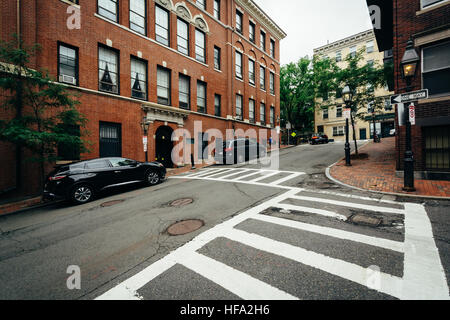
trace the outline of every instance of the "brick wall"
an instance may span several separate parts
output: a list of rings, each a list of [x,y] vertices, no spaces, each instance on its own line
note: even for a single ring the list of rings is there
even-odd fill
[[[249,119],[249,111],[248,102],[250,98],[255,100],[255,119],[259,122],[261,101],[266,104],[266,123],[269,123],[270,107],[275,106],[275,120],[280,115],[279,76],[280,42],[265,27],[266,37],[266,53],[259,49],[259,35],[261,28],[259,21],[253,18],[256,23],[255,37],[257,44],[251,44],[248,40],[249,13],[244,12],[243,27],[243,36],[224,26],[235,26],[236,5],[233,0],[221,1],[221,23],[213,18],[213,0],[207,0],[207,13],[195,6],[192,1],[184,1],[193,17],[201,14],[210,29],[206,37],[206,65],[195,61],[195,26],[190,23],[189,32],[190,57],[177,53],[177,16],[174,10],[170,12],[170,49],[152,41],[155,37],[155,0],[147,0],[147,36],[141,36],[129,30],[129,0],[119,0],[119,22],[115,23],[96,15],[97,1],[80,0],[81,20],[81,30],[71,30],[67,29],[68,7],[67,1],[57,0],[42,1],[36,0],[23,0],[21,9],[22,19],[22,35],[27,44],[39,43],[42,49],[37,57],[31,61],[30,67],[47,70],[56,79],[58,74],[57,55],[59,42],[79,48],[79,88],[72,89],[80,95],[79,99],[81,103],[78,107],[88,120],[86,129],[90,133],[84,138],[90,142],[91,153],[81,155],[83,159],[99,157],[99,121],[120,123],[122,127],[122,156],[141,160],[145,159],[142,143],[142,131],[140,123],[145,114],[142,110],[142,103],[131,99],[131,77],[130,56],[138,56],[138,50],[148,65],[148,102],[157,103],[156,73],[157,67],[164,64],[171,72],[171,95],[172,107],[179,108],[178,86],[179,74],[187,73],[191,80],[191,110],[195,111],[185,120],[185,128],[192,131],[194,121],[201,120],[205,128],[217,128],[224,133],[226,129],[253,128],[257,130],[262,129],[270,133],[267,128],[227,119],[230,116],[235,116],[235,96],[240,93],[243,97],[243,119]],[[112,42],[112,47],[120,53],[120,93],[116,96],[98,92],[98,44],[107,45],[107,39]],[[2,16],[0,34],[2,39],[7,39],[11,33],[16,32],[16,0],[4,0],[0,5]],[[197,81],[203,78],[207,85],[207,112],[209,116],[203,116],[197,113]],[[243,69],[244,81],[235,79],[235,47],[243,51]],[[155,147],[153,137],[158,127],[165,124],[157,121],[150,126],[148,152],[150,161],[155,159]],[[250,85],[248,78],[248,56],[256,59],[255,72],[256,86]],[[259,63],[266,65],[266,92],[259,88]],[[214,117],[214,94],[222,95],[222,108],[220,117]],[[214,46],[221,48],[221,71],[214,70]],[[269,72],[271,68],[275,73],[275,96],[269,93]],[[0,167],[13,168],[13,156],[9,155],[0,159]],[[14,179],[11,170],[3,175],[1,184],[7,185]],[[271,35],[276,42],[275,59],[269,56]],[[174,124],[168,123],[174,130],[178,127]],[[26,180],[34,180],[31,174]],[[174,5],[181,1],[172,0]],[[0,145],[1,150],[8,148]]]
[[[432,32],[432,30],[450,24],[450,3],[425,12],[420,12],[420,0],[394,0],[393,3],[394,8],[393,13],[394,23],[393,42],[394,40],[395,92],[400,93],[405,92],[406,83],[402,77],[400,67],[400,63],[406,48],[406,43],[411,37],[413,38],[425,32]],[[444,101],[416,104],[416,120],[419,124],[413,127],[412,133],[413,141],[413,149],[415,161],[415,169],[421,171],[426,169],[424,155],[425,144],[423,137],[423,129],[420,124],[423,119],[429,120],[428,123],[432,123],[434,119],[450,116],[450,98]],[[400,128],[397,140],[397,170],[403,169],[403,161],[405,149],[405,128]],[[422,82],[421,67],[419,66],[416,76],[412,84],[412,91],[422,89]],[[417,52],[421,57],[421,48],[416,48]],[[449,121],[446,125],[450,125]]]

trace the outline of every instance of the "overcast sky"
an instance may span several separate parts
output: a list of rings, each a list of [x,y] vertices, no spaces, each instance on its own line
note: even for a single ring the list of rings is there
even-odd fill
[[[372,28],[371,20],[368,11],[365,0],[254,0],[288,35],[281,43],[281,61],[282,65],[293,62],[306,55],[312,56],[313,49],[327,44],[327,41],[333,42],[360,32]]]

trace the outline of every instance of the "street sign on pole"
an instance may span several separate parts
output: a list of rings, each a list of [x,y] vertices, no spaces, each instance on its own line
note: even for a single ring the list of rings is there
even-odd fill
[[[412,102],[425,99],[428,99],[429,95],[428,89],[425,89],[417,91],[411,92],[391,96],[391,105],[397,104],[400,103],[405,103]]]
[[[292,126],[290,122],[287,122],[286,125],[286,129],[290,130],[291,128],[292,130]]]
[[[414,103],[411,103],[410,107],[409,108],[409,118],[411,125],[415,125],[416,123],[415,111],[415,107]]]

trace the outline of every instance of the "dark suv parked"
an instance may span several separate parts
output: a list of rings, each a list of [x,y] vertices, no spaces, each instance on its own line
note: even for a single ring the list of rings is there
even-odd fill
[[[48,175],[44,189],[44,199],[65,198],[79,204],[86,203],[92,200],[98,192],[113,187],[135,183],[144,182],[148,185],[156,185],[165,179],[166,171],[163,165],[157,162],[145,163],[123,158],[101,158],[57,167]]]
[[[327,135],[320,133],[318,134],[313,134],[310,141],[310,144],[314,145],[315,144],[327,144],[329,143],[329,139]]]
[[[223,143],[223,150],[218,150],[215,156],[215,160],[220,164],[229,164],[242,163],[247,161],[256,159],[261,157],[263,158],[267,155],[267,151],[265,147],[259,144],[256,140],[250,139],[238,139],[234,140],[230,140]]]

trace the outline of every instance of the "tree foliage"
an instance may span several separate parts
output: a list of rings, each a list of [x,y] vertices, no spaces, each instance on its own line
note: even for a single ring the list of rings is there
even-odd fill
[[[78,102],[75,95],[64,86],[55,82],[45,70],[35,70],[29,67],[30,59],[39,52],[39,45],[26,46],[15,37],[15,41],[6,42],[0,40],[0,88],[3,97],[0,101],[0,108],[4,110],[3,114],[12,114],[10,118],[0,119],[0,139],[28,149],[33,153],[33,160],[41,163],[46,162],[52,162],[58,159],[56,151],[59,146],[83,152],[88,152],[88,142],[83,140],[81,136],[86,135],[85,126],[87,120],[76,108]],[[74,126],[80,130],[73,130]]]

